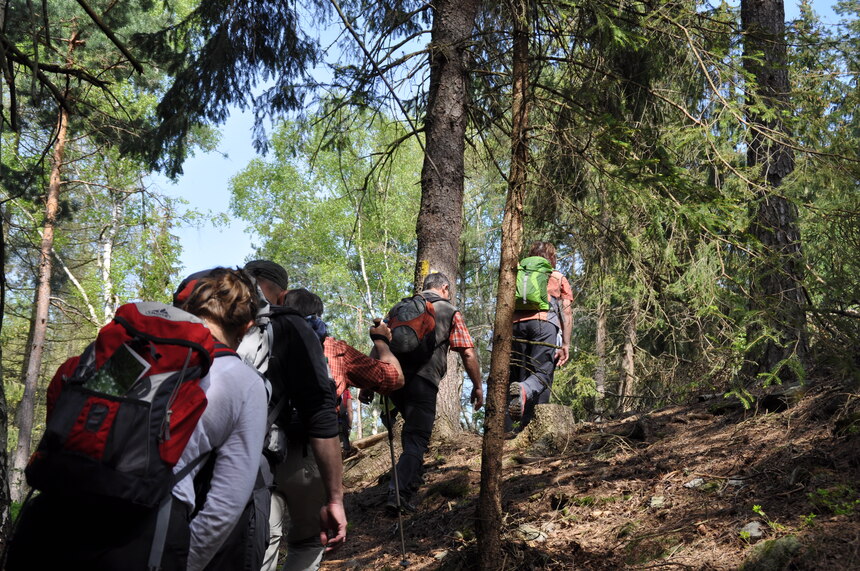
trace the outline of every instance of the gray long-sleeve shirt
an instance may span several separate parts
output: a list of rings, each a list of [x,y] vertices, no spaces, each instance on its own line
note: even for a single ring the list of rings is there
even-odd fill
[[[267,397],[263,382],[257,373],[237,358],[229,356],[215,359],[208,375],[200,382],[209,403],[174,470],[176,472],[200,455],[216,451],[214,469],[205,503],[191,522],[191,539],[187,570],[192,571],[202,570],[226,540],[248,502],[255,483],[266,429]],[[202,462],[175,486],[173,495],[193,509],[195,504],[194,477],[201,468]]]

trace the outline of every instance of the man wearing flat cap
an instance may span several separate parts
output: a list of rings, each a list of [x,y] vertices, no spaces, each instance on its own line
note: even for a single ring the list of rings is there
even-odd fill
[[[266,298],[270,303],[281,305],[283,296],[288,288],[288,273],[283,267],[274,262],[266,260],[255,260],[245,264],[244,270],[255,278],[258,284]]]

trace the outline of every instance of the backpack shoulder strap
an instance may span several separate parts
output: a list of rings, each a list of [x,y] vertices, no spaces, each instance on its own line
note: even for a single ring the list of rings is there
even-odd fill
[[[214,356],[215,358],[231,356],[239,358],[237,352],[225,344],[219,341],[215,341],[214,346],[215,347]]]
[[[434,307],[437,318],[443,318],[446,325],[445,329],[441,331],[442,335],[437,336],[437,341],[434,350],[443,344],[449,338],[455,315],[459,311],[453,304],[443,298],[434,295],[434,299],[428,299]],[[446,315],[450,311],[450,316]]]

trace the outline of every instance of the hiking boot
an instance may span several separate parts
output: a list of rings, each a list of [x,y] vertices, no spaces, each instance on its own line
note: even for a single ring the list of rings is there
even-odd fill
[[[396,492],[393,490],[389,490],[385,506],[387,512],[388,512],[392,515],[396,516],[398,512],[398,501]],[[399,509],[401,514],[412,514],[417,512],[417,507],[409,502],[407,500],[403,495],[400,496]]]
[[[523,418],[527,399],[525,388],[521,383],[517,382],[511,383],[508,391],[510,400],[508,406],[508,412],[512,420],[519,421]]]

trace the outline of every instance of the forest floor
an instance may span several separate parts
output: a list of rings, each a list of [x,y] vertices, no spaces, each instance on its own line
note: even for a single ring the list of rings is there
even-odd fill
[[[578,424],[564,447],[550,454],[509,440],[505,447],[503,496],[505,569],[568,569],[599,570],[628,569],[781,569],[824,570],[860,569],[860,395],[840,387],[815,384],[773,413],[761,407],[745,410],[720,398],[613,421]],[[418,513],[402,516],[406,555],[402,555],[398,519],[385,513],[386,477],[351,482],[345,500],[350,523],[347,544],[329,556],[322,569],[476,569],[475,513],[480,480],[481,438],[466,433],[456,444],[436,444],[428,456],[425,483],[417,498]],[[374,446],[390,464],[387,440]]]

